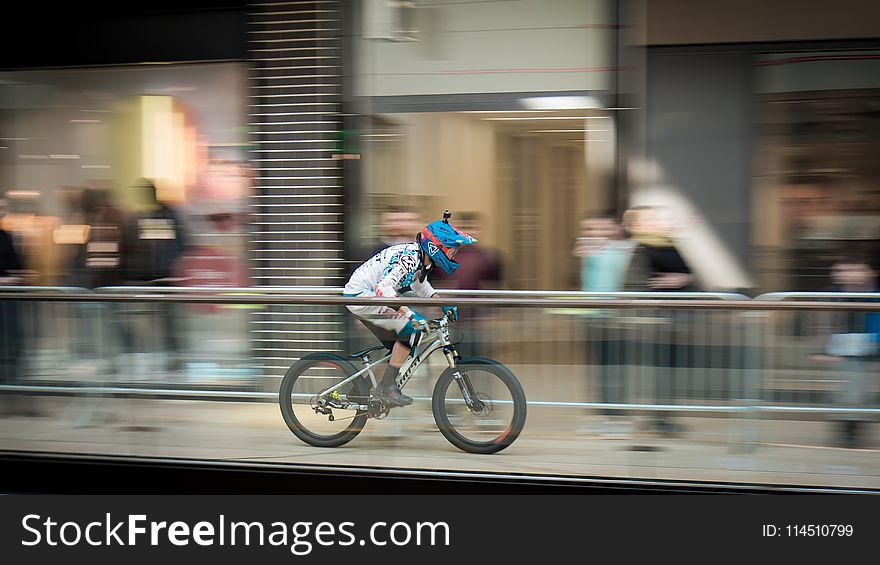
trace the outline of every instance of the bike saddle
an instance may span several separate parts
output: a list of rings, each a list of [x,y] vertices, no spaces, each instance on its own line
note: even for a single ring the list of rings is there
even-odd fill
[[[385,345],[377,345],[349,355],[349,357],[353,359],[360,359],[372,352],[381,349],[385,349]]]

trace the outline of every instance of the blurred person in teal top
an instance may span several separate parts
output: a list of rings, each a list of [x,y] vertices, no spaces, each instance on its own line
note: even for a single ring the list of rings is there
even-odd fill
[[[624,238],[624,230],[612,215],[602,215],[583,220],[581,224],[582,236],[577,239],[574,251],[575,256],[581,258],[581,290],[601,292],[617,292],[622,290],[626,274],[636,243]]]
[[[581,290],[597,292],[618,292],[623,290],[636,243],[626,238],[624,230],[613,215],[606,214],[586,218],[581,223],[581,236],[577,238],[573,252],[574,256],[580,258]],[[596,368],[596,384],[600,401],[607,403],[625,403],[625,377],[622,370],[624,362],[622,358],[623,349],[620,328],[615,324],[614,313],[604,310],[592,312],[587,319],[587,335],[592,346],[593,364]],[[605,437],[622,437],[629,434],[630,424],[621,420],[621,410],[606,409],[602,411],[604,418],[597,426],[587,423],[579,431],[594,431]]]

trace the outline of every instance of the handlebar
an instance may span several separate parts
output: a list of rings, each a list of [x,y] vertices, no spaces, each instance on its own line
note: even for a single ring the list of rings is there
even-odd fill
[[[448,326],[449,322],[453,317],[450,311],[439,318],[433,319],[428,319],[426,327],[424,331],[432,330],[442,328],[440,327]]]

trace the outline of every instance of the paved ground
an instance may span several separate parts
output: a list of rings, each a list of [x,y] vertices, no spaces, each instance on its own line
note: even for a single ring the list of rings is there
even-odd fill
[[[460,452],[439,435],[426,409],[419,405],[399,410],[386,421],[370,421],[364,433],[344,448],[320,449],[304,445],[287,430],[276,404],[118,399],[96,400],[40,397],[40,417],[0,417],[0,449],[107,454],[379,466],[410,468],[550,473],[597,476],[707,480],[880,488],[880,424],[869,424],[864,449],[834,448],[836,440],[832,423],[788,420],[759,420],[748,423],[734,417],[700,417],[680,418],[686,432],[679,438],[665,439],[637,429],[633,434],[604,437],[594,432],[600,420],[596,415],[569,409],[531,407],[525,431],[513,446],[498,454],[484,457]]]

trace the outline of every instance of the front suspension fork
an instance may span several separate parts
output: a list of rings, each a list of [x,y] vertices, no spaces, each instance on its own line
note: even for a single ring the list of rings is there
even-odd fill
[[[445,347],[443,351],[449,365],[453,370],[453,376],[461,391],[463,399],[470,410],[475,413],[481,411],[484,407],[483,402],[479,400],[467,373],[461,370],[457,363],[458,358],[450,347]]]

